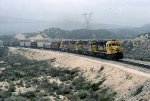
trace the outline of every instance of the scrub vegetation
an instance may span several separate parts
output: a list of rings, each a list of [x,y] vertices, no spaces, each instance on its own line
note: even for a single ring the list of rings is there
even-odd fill
[[[10,53],[7,57],[3,58],[3,62],[0,63],[0,69],[5,67],[6,68],[2,70],[0,74],[0,101],[51,101],[52,99],[56,101],[70,100],[73,101],[113,101],[116,94],[116,93],[111,91],[110,89],[103,87],[101,87],[102,81],[96,84],[94,84],[88,81],[83,77],[81,72],[78,68],[72,69],[66,69],[62,67],[55,67],[51,64],[56,61],[54,61],[54,59],[38,61],[36,60],[30,60],[24,57],[17,55],[10,55]]]

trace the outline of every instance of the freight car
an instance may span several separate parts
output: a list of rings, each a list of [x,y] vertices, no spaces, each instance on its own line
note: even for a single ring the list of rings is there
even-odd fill
[[[37,48],[44,48],[44,42],[42,41],[37,41]]]
[[[10,47],[11,46],[12,48],[13,44],[13,41],[9,41],[8,43]]]
[[[19,46],[22,47],[31,47],[31,41],[29,40],[22,40],[19,42]]]
[[[18,41],[14,41],[13,44],[14,47],[18,47],[20,45]]]
[[[25,47],[25,42],[24,41],[20,41],[19,44],[20,47]]]
[[[24,47],[31,47],[31,41],[25,41],[24,43]]]
[[[45,42],[44,44],[44,48],[47,49],[51,49],[51,42]]]
[[[37,48],[37,42],[33,41],[35,42],[31,42],[31,48]]]
[[[58,41],[53,41],[55,42],[51,42],[51,49],[56,50],[60,50],[60,42]]]
[[[9,42],[8,41],[4,41],[3,44],[3,45],[7,47],[8,45],[9,47]]]

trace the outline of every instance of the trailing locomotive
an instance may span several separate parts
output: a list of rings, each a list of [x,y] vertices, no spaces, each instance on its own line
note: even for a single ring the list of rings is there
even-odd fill
[[[23,47],[38,48],[47,49],[58,50],[66,52],[70,52],[75,53],[87,55],[94,56],[102,58],[112,59],[115,60],[122,59],[123,57],[123,49],[121,45],[120,46],[120,41],[116,40],[101,40],[85,41],[79,40],[81,41],[53,41],[49,42],[39,41],[30,42],[32,41],[21,41],[17,43],[14,44],[14,41],[13,44],[8,43],[10,44],[5,43],[4,45],[7,46],[16,46],[14,47],[18,46]]]
[[[124,58],[123,57],[123,48],[121,46],[119,41],[117,40],[112,40],[108,41],[67,41],[61,42],[60,46],[60,50],[70,52],[82,54],[94,56],[101,57],[101,58],[114,59],[116,60]]]

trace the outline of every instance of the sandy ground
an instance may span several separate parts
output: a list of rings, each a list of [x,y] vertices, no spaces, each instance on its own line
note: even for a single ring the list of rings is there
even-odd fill
[[[121,94],[127,91],[132,87],[143,83],[147,80],[150,80],[150,75],[149,73],[145,73],[135,70],[129,68],[116,64],[102,61],[85,57],[76,56],[75,54],[71,54],[63,52],[52,51],[48,50],[31,49],[27,49],[21,48],[23,49],[15,48],[10,48],[10,52],[11,52],[15,54],[19,54],[26,57],[30,59],[33,59],[42,60],[55,58],[56,59],[55,66],[63,66],[67,68],[74,68],[79,67],[83,73],[84,76],[89,80],[94,83],[101,82],[99,81],[106,80],[103,82],[103,86],[107,86],[106,85],[111,88],[117,92]],[[149,95],[148,98],[150,97]]]

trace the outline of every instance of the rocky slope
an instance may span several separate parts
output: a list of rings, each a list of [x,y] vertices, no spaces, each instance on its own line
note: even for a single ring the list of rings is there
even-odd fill
[[[150,51],[150,33],[146,33],[142,34],[129,41],[126,41],[123,43],[125,51],[125,56],[130,58],[141,59],[148,59],[149,61],[150,57],[150,53],[149,55]]]

